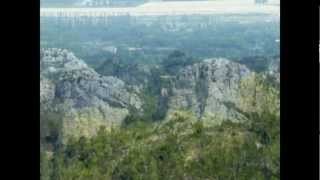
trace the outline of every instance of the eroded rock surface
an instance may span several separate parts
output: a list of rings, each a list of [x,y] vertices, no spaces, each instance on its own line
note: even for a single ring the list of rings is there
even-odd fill
[[[250,75],[251,71],[243,65],[224,59],[219,58],[217,59],[207,59],[202,62],[186,67],[180,70],[175,77],[171,78],[171,86],[169,102],[169,109],[190,109],[200,117],[206,116],[207,115],[229,117],[235,118],[240,115],[232,109],[232,106],[238,103],[239,97],[239,89],[241,80]]]
[[[66,50],[58,49],[41,49],[40,53],[41,55],[40,63],[41,67],[41,79],[40,83],[41,89],[41,106],[46,106],[50,100],[51,108],[60,107],[60,109],[64,115],[63,126],[63,134],[80,135],[90,135],[94,134],[100,125],[110,126],[112,124],[120,124],[124,118],[128,115],[130,109],[141,110],[142,103],[137,95],[133,92],[129,92],[124,82],[117,78],[110,76],[101,76],[79,59],[72,53]]]

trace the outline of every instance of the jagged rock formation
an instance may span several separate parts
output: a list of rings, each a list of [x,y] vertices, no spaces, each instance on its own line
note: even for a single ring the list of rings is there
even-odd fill
[[[117,69],[117,62],[106,62],[98,71],[106,75],[113,75],[136,87],[143,87],[138,89],[140,90],[144,87],[148,87],[148,94],[157,100],[152,102],[156,109],[153,115],[156,119],[161,119],[167,114],[179,109],[190,110],[202,118],[214,116],[212,119],[221,119],[229,118],[233,120],[241,120],[245,117],[237,110],[242,106],[241,102],[240,86],[243,81],[250,81],[250,87],[246,90],[250,91],[249,96],[254,96],[254,89],[256,84],[255,80],[250,76],[255,76],[255,73],[261,73],[273,83],[279,84],[280,79],[279,66],[279,58],[272,59],[261,57],[251,57],[238,63],[227,59],[208,59],[201,61],[196,61],[187,65],[181,63],[186,57],[183,58],[174,63],[174,59],[170,59],[166,66],[149,68],[142,70],[144,66],[134,65],[130,65],[124,68]]]
[[[112,124],[120,124],[124,118],[128,115],[131,108],[141,112],[142,103],[137,95],[133,91],[129,92],[124,82],[121,80],[111,76],[101,76],[88,66],[81,60],[77,58],[70,52],[66,50],[56,49],[41,49],[40,54],[41,79],[40,83],[41,89],[41,106],[44,107],[50,105],[51,109],[55,108],[60,110],[63,115],[62,128],[63,136],[74,135],[90,135],[94,134],[100,125],[110,126]]]
[[[235,119],[241,118],[241,114],[235,111],[232,107],[239,103],[239,89],[241,80],[253,73],[248,68],[243,65],[224,59],[207,59],[202,62],[186,67],[180,70],[175,77],[170,78],[170,89],[163,89],[162,92],[169,93],[168,107],[169,111],[176,109],[189,109],[195,113],[200,117],[208,116],[225,117]]]
[[[40,78],[40,102],[43,106],[47,106],[51,104],[52,100],[54,99],[55,93],[55,87],[53,83],[46,78],[42,76]]]
[[[175,66],[171,74],[158,67],[153,68],[135,65],[117,69],[118,66],[111,62],[103,65],[101,72],[104,76],[98,73],[68,51],[59,49],[41,49],[41,77],[40,84],[41,90],[40,99],[42,112],[53,111],[62,114],[61,127],[63,136],[78,136],[82,135],[89,136],[93,135],[101,125],[108,126],[112,124],[121,124],[128,115],[149,113],[151,115],[146,118],[162,119],[176,110],[190,110],[200,118],[214,120],[218,123],[222,120],[228,119],[236,121],[241,121],[246,119],[241,110],[249,111],[261,108],[257,105],[252,106],[249,101],[263,98],[264,95],[260,93],[256,86],[258,81],[255,77],[255,72],[242,64],[222,58],[208,59],[181,66]],[[269,65],[266,71],[261,72],[277,82],[280,82],[279,59],[274,59]],[[244,96],[253,97],[246,102],[242,101]]]

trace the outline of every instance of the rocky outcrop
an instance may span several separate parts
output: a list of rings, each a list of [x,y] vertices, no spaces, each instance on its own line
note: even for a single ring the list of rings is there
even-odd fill
[[[257,95],[260,90],[256,87],[259,82],[255,77],[255,73],[245,65],[229,60],[221,58],[208,59],[180,66],[173,66],[172,73],[168,73],[162,69],[158,68],[149,69],[144,66],[128,66],[128,70],[117,69],[118,65],[112,64],[104,64],[104,68],[100,69],[107,77],[98,73],[68,51],[59,49],[41,49],[41,76],[40,83],[41,91],[40,95],[41,111],[54,109],[64,116],[61,121],[62,136],[78,136],[82,135],[89,136],[93,135],[101,125],[108,126],[121,124],[126,117],[132,112],[140,114],[148,114],[155,120],[162,119],[176,110],[190,110],[202,119],[215,119],[216,123],[226,119],[240,121],[246,119],[241,110],[255,110],[257,106],[252,107],[252,103],[257,99],[263,99],[263,91]],[[280,82],[279,63],[279,58],[270,63],[268,70],[262,73]],[[247,100],[243,100],[243,96],[252,97]]]
[[[170,88],[162,91],[163,92],[169,92],[169,102],[168,100],[169,111],[177,109],[187,109],[192,111],[200,117],[210,116],[230,118],[231,119],[240,119],[241,115],[233,107],[239,103],[239,98],[240,96],[239,91],[241,80],[247,77],[252,73],[246,66],[228,60],[219,58],[221,59],[207,59],[202,62],[191,65],[184,68],[179,71],[176,76],[172,77],[170,80]]]
[[[46,78],[42,76],[40,76],[40,101],[41,105],[45,108],[49,107],[53,100],[55,95],[55,86],[51,81]]]
[[[41,71],[41,79],[40,83],[41,89],[41,106],[47,105],[50,101],[51,108],[59,107],[64,115],[63,126],[62,126],[64,136],[71,135],[90,135],[94,134],[100,125],[110,126],[112,124],[120,124],[125,117],[129,114],[130,108],[140,112],[141,110],[142,103],[136,93],[131,91],[129,92],[124,82],[121,80],[111,76],[101,76],[88,66],[81,60],[74,56],[74,54],[66,50],[58,49],[41,49],[40,53],[41,57],[40,61]]]

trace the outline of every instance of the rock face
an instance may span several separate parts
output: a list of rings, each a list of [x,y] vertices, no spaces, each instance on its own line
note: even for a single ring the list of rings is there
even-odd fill
[[[76,57],[69,51],[58,49],[41,49],[40,53],[41,57],[40,62],[41,81],[40,82],[41,90],[40,97],[42,106],[50,104],[51,108],[58,107],[62,110],[64,115],[63,126],[63,135],[90,135],[94,134],[100,125],[110,126],[112,124],[120,124],[124,118],[128,115],[130,109],[141,110],[142,103],[136,94],[127,90],[125,83],[121,80],[111,76],[101,76],[88,66],[81,60]]]
[[[169,111],[175,109],[189,109],[195,113],[200,117],[209,116],[215,116],[232,118],[239,118],[240,114],[235,111],[232,107],[238,103],[240,94],[239,93],[239,89],[241,80],[249,76],[251,72],[246,66],[224,59],[207,59],[202,62],[186,67],[180,70],[175,77],[170,80],[170,90],[163,90],[163,92],[169,91]]]
[[[136,66],[128,66],[130,69],[117,69],[115,64],[105,64],[101,72],[108,76],[104,76],[98,73],[68,51],[59,49],[41,49],[41,56],[40,63],[41,67],[40,86],[40,100],[43,117],[46,117],[45,111],[57,112],[62,116],[59,128],[63,137],[74,136],[89,136],[94,135],[100,126],[120,125],[123,121],[131,112],[138,113],[152,113],[152,118],[163,117],[176,110],[189,110],[196,114],[199,118],[206,119],[214,119],[218,122],[227,119],[239,121],[246,118],[240,112],[238,107],[244,107],[241,97],[243,97],[243,81],[255,75],[255,73],[242,64],[222,58],[209,59],[182,66],[174,66],[173,73],[167,73],[161,69],[152,69]],[[279,58],[270,63],[269,67],[265,74],[272,77],[278,82],[280,81],[279,64]],[[255,79],[251,79],[250,83],[245,84],[245,96],[252,97],[256,95]],[[147,90],[153,92],[147,92],[152,99],[144,97],[141,89],[148,86],[153,88]],[[44,126],[47,130],[51,127]],[[47,122],[43,119],[41,122]]]
[[[41,105],[48,107],[52,102],[54,98],[55,94],[55,86],[51,81],[46,78],[42,76],[40,78],[40,101]]]

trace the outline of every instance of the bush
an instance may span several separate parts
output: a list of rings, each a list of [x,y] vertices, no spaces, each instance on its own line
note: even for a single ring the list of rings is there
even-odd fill
[[[280,179],[280,134],[279,91],[273,87],[268,86],[259,75],[254,75],[243,81],[240,90],[242,95],[239,107],[236,107],[248,118],[243,122],[238,122],[223,120],[221,124],[206,124],[190,112],[182,111],[171,112],[162,122],[147,121],[133,116],[128,118],[129,124],[108,130],[102,126],[95,137],[88,138],[71,138],[67,143],[55,151],[51,160],[42,154],[41,159],[41,179],[109,179],[148,180],[166,179],[170,180],[181,179],[237,179],[241,180],[256,179],[266,179],[273,180]],[[208,117],[207,121],[215,121],[214,117]]]
[[[253,179],[279,179],[279,123],[276,115],[265,113],[258,115],[251,115],[251,119],[246,123],[236,123],[229,121],[225,121],[221,124],[210,127],[204,126],[202,121],[199,120],[189,112],[174,112],[166,121],[159,123],[146,123],[142,121],[137,121],[129,126],[113,129],[109,131],[102,127],[95,137],[75,139],[69,141],[61,152],[55,154],[55,159],[60,159],[58,167],[56,170],[62,179],[165,179],[238,179],[242,180]]]

